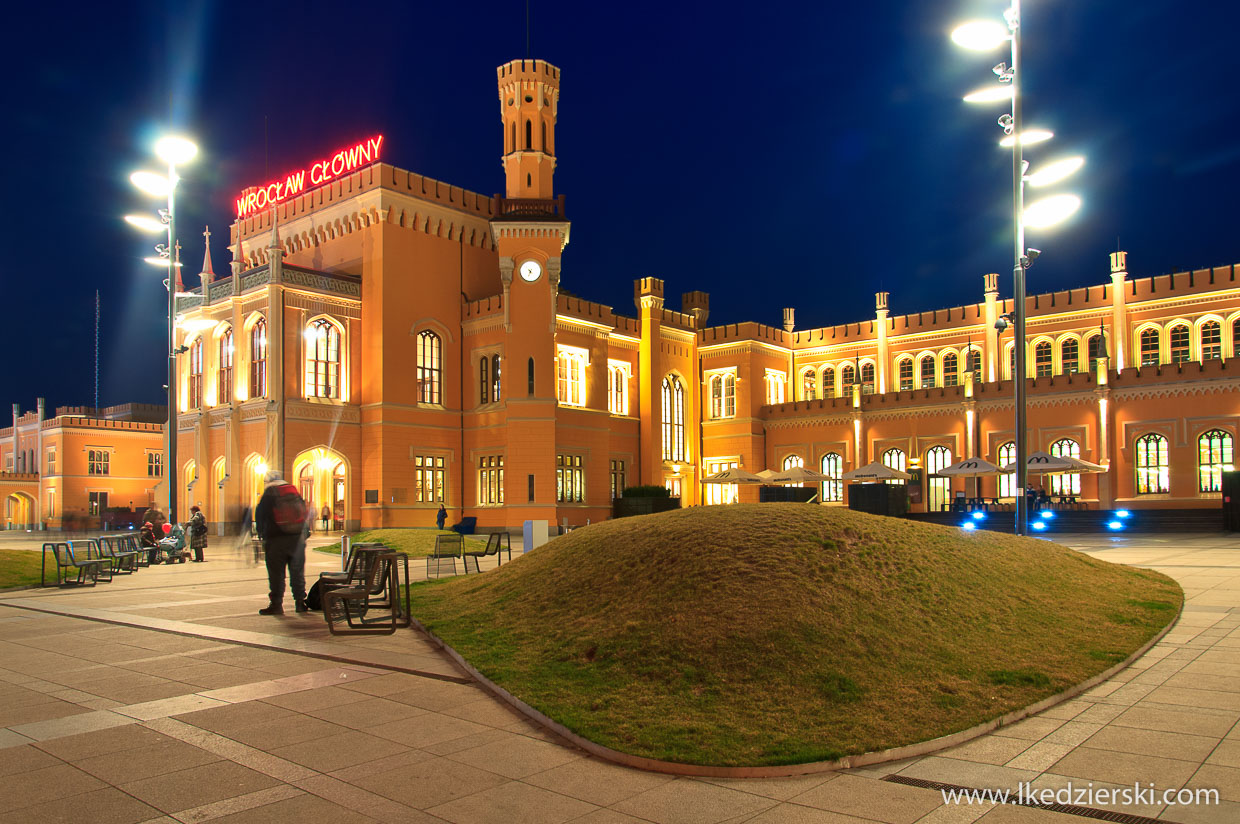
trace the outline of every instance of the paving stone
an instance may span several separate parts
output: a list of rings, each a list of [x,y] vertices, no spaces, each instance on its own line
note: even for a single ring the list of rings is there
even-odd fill
[[[510,782],[430,808],[428,813],[458,824],[559,824],[578,818],[597,809],[594,805],[517,781]]]
[[[727,788],[683,778],[678,778],[612,805],[612,809],[660,824],[713,824],[747,813],[755,814],[776,806],[775,800]],[[796,797],[802,798],[834,783],[834,781]],[[861,781],[866,779],[851,779]]]

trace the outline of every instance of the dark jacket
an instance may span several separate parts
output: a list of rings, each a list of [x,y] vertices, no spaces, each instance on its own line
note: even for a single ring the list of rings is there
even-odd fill
[[[191,516],[188,529],[191,548],[196,549],[206,548],[208,545],[208,537],[206,529],[205,518],[200,510]]]
[[[255,509],[255,525],[257,534],[264,542],[265,548],[281,551],[292,551],[304,538],[308,529],[308,524],[303,525],[303,530],[299,533],[285,533],[275,521],[273,512],[275,500],[283,487],[292,485],[283,483],[270,485],[266,487]],[[294,494],[298,494],[295,487],[293,487]]]

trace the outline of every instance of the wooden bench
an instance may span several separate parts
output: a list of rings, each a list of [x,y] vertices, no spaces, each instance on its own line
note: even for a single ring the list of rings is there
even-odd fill
[[[77,559],[69,542],[47,542],[42,545],[41,574],[41,586],[47,586],[45,578],[47,552],[52,551],[56,566],[56,587],[88,585],[94,586],[98,581],[105,568],[110,565],[106,559]],[[73,569],[78,573],[76,581],[70,580]],[[62,572],[65,570],[70,570],[62,577]]]
[[[485,549],[478,551],[470,551],[462,553],[465,571],[468,575],[469,559],[473,558],[475,572],[480,572],[480,558],[493,555],[497,556],[497,566],[502,565],[502,552],[506,551],[511,562],[511,554],[510,535],[506,532],[494,532],[489,534]]]
[[[350,571],[351,579],[347,586],[327,590],[323,595],[323,609],[331,634],[393,634],[398,627],[410,626],[410,613],[408,599],[408,555],[381,548],[364,548],[358,551]],[[404,571],[404,584],[402,588],[400,572],[402,564]],[[401,592],[403,587],[404,600],[402,605]]]

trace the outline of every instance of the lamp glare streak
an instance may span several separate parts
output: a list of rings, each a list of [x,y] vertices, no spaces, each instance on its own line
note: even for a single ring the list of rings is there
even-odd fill
[[[181,165],[191,160],[196,156],[198,149],[197,145],[188,139],[178,136],[165,136],[156,141],[154,148],[156,155],[165,162],[173,166]]]
[[[1075,213],[1081,207],[1081,200],[1078,196],[1069,194],[1061,194],[1045,198],[1027,206],[1024,211],[1024,221],[1027,226],[1033,228],[1047,228],[1060,222]]]
[[[1020,136],[1021,140],[1021,147],[1031,145],[1049,140],[1053,137],[1053,133],[1047,130],[1041,129],[1030,129],[1022,132]],[[1014,144],[1016,139],[1016,135],[1008,135],[1000,140],[999,146],[1006,148],[1011,148]]]
[[[993,85],[976,90],[964,96],[962,101],[970,103],[1010,102],[1013,94],[1011,85]]]
[[[1073,156],[1050,163],[1038,171],[1025,177],[1025,181],[1032,186],[1039,187],[1054,184],[1070,176],[1084,165],[1084,158],[1079,156]]]
[[[142,231],[150,233],[161,233],[166,231],[166,225],[152,217],[141,215],[125,215],[124,220],[132,226]]]
[[[154,172],[144,171],[138,171],[130,174],[130,180],[137,188],[145,193],[155,197],[167,197],[172,188],[170,180],[165,176]]]
[[[957,45],[967,49],[981,51],[994,49],[1011,38],[1004,26],[994,21],[978,20],[967,22],[954,29],[951,34],[951,38]]]

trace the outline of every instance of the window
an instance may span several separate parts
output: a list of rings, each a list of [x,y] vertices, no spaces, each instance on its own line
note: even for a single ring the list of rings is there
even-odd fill
[[[584,350],[572,349],[560,347],[557,357],[557,396],[560,403],[572,406],[584,406],[584,374],[586,359],[586,354]]]
[[[842,471],[843,461],[842,456],[833,452],[823,456],[821,460],[821,473],[831,478],[821,484],[820,499],[825,502],[843,502],[843,491]]]
[[[89,495],[88,514],[94,516],[99,515],[108,508],[108,492],[97,492],[91,491]]]
[[[50,518],[55,517],[55,489],[48,489],[46,493],[46,504],[45,517]]]
[[[1190,360],[1191,353],[1190,348],[1190,330],[1187,325],[1181,324],[1171,328],[1169,333],[1170,353],[1170,359],[1172,363],[1182,363]]]
[[[970,346],[967,351],[966,360],[966,371],[973,373],[975,382],[982,380],[982,359],[980,350]]]
[[[1017,476],[1016,472],[1006,472],[998,475],[998,496],[1002,498],[1015,497],[1017,493],[1016,480]],[[1016,446],[1014,442],[1007,442],[1000,446],[997,453],[997,465],[1001,468],[1016,462]]]
[[[1217,359],[1221,358],[1221,327],[1217,321],[1208,321],[1200,326],[1201,344],[1201,360]]]
[[[786,377],[784,373],[768,370],[765,377],[766,385],[766,403],[769,405],[785,403],[785,391]]]
[[[1013,379],[1016,374],[1016,351],[1014,345],[1009,345],[1007,349],[1008,353],[1008,365],[1007,369],[1008,379]]]
[[[250,338],[250,398],[262,398],[267,396],[267,374],[266,370],[267,348],[266,325],[265,318],[260,317],[251,327]]]
[[[724,418],[735,417],[735,375],[729,373],[710,376],[709,383],[711,418]]]
[[[935,477],[934,474],[951,465],[952,461],[952,452],[944,446],[934,446],[926,452],[926,472],[928,479],[928,491],[927,512],[939,512],[944,510],[946,505],[951,503],[951,479],[947,477]]]
[[[710,483],[704,484],[705,490],[705,504],[710,505],[717,505],[737,503],[739,499],[738,484]],[[706,465],[706,474],[710,476],[729,469],[737,468],[739,464],[737,460],[707,460]]]
[[[1233,347],[1232,352],[1235,357],[1240,351],[1240,318],[1233,321],[1232,328]]]
[[[919,368],[920,387],[924,389],[931,389],[935,387],[936,383],[936,370],[935,359],[933,355],[925,355],[920,359]]]
[[[823,399],[829,399],[835,397],[835,370],[830,367],[824,367],[821,374],[821,390]]]
[[[46,453],[46,475],[56,475],[56,449],[48,449]]]
[[[684,396],[683,387],[676,375],[668,375],[662,383],[662,458],[666,461],[685,461],[684,410]]]
[[[1221,492],[1221,475],[1223,471],[1231,471],[1233,467],[1233,438],[1230,433],[1220,430],[1212,430],[1202,434],[1198,439],[1199,455],[1198,471],[1200,492]]]
[[[863,363],[861,369],[861,374],[862,394],[873,394],[875,390],[875,369],[873,363]]]
[[[802,376],[802,399],[807,401],[816,399],[816,374],[812,367],[803,371]]]
[[[1074,374],[1080,371],[1079,356],[1079,345],[1076,339],[1070,338],[1062,341],[1060,347],[1060,354],[1063,374]]]
[[[611,497],[613,500],[622,496],[623,491],[626,485],[625,460],[612,459],[610,462],[610,485]]]
[[[501,454],[491,456],[480,456],[479,461],[478,484],[478,505],[502,505],[504,501],[504,459]]]
[[[501,356],[495,353],[492,357],[492,402],[498,402],[501,400]]]
[[[1157,329],[1149,328],[1140,333],[1140,366],[1157,366],[1160,362],[1160,354],[1159,333]]]
[[[189,366],[188,409],[199,409],[202,404],[203,352],[202,338],[198,338],[190,345],[189,354]]]
[[[1169,492],[1168,442],[1165,437],[1155,434],[1147,434],[1136,441],[1136,452],[1137,494],[1163,494]]]
[[[222,404],[231,403],[233,398],[233,359],[234,349],[232,328],[228,327],[218,342],[217,403]]]
[[[958,370],[958,359],[956,354],[950,352],[943,355],[943,386],[948,387],[953,387],[959,385]]]
[[[535,394],[535,366],[533,357],[528,358],[528,366],[527,370],[528,374],[528,396],[532,398]]]
[[[905,471],[906,463],[906,457],[904,451],[894,448],[885,451],[882,456],[882,464],[888,467],[900,471]],[[892,484],[903,484],[906,482],[902,479],[894,479],[886,482]]]
[[[582,465],[582,457],[578,455],[557,455],[557,502],[583,502],[584,498],[584,475]]]
[[[791,469],[804,466],[803,459],[799,456],[794,454],[786,457],[783,462],[782,467],[785,472]],[[802,483],[800,484],[788,484],[791,486],[798,486],[802,487],[806,485]]]
[[[898,364],[898,387],[901,391],[913,389],[913,362],[911,358],[902,359]]]
[[[418,402],[426,404],[442,404],[442,339],[435,333],[428,330],[419,333],[417,341],[417,370]]]
[[[1063,473],[1050,475],[1050,485],[1049,494],[1054,495],[1079,495],[1081,491],[1080,477],[1079,473]],[[1053,443],[1049,452],[1054,457],[1065,457],[1078,459],[1082,456],[1079,444],[1071,439],[1060,439]]]
[[[319,319],[309,325],[305,333],[307,348],[305,382],[305,393],[307,397],[335,398],[339,396],[340,346],[340,331],[334,324],[325,319]]]
[[[489,403],[490,393],[490,387],[489,368],[490,362],[488,357],[484,356],[480,360],[479,368],[480,376],[480,403],[485,404]]]
[[[156,452],[147,452],[147,467],[148,477],[162,477],[162,453]]]
[[[628,363],[611,362],[608,368],[608,406],[610,413],[618,415],[628,415],[629,411],[628,390],[630,367]]]
[[[1105,342],[1105,338],[1101,333],[1091,336],[1088,340],[1088,350],[1089,368],[1094,368],[1097,360],[1106,357],[1105,353],[1106,347]]]
[[[1053,373],[1053,348],[1050,342],[1043,341],[1037,344],[1034,349],[1035,376],[1040,377],[1051,376]]]
[[[840,368],[841,382],[841,391],[846,396],[851,396],[852,388],[855,382],[855,367],[849,364],[845,364]]]
[[[445,461],[444,457],[428,456],[414,456],[414,501],[421,503],[445,502]]]
[[[110,475],[110,453],[106,450],[98,449],[88,450],[88,475]]]

